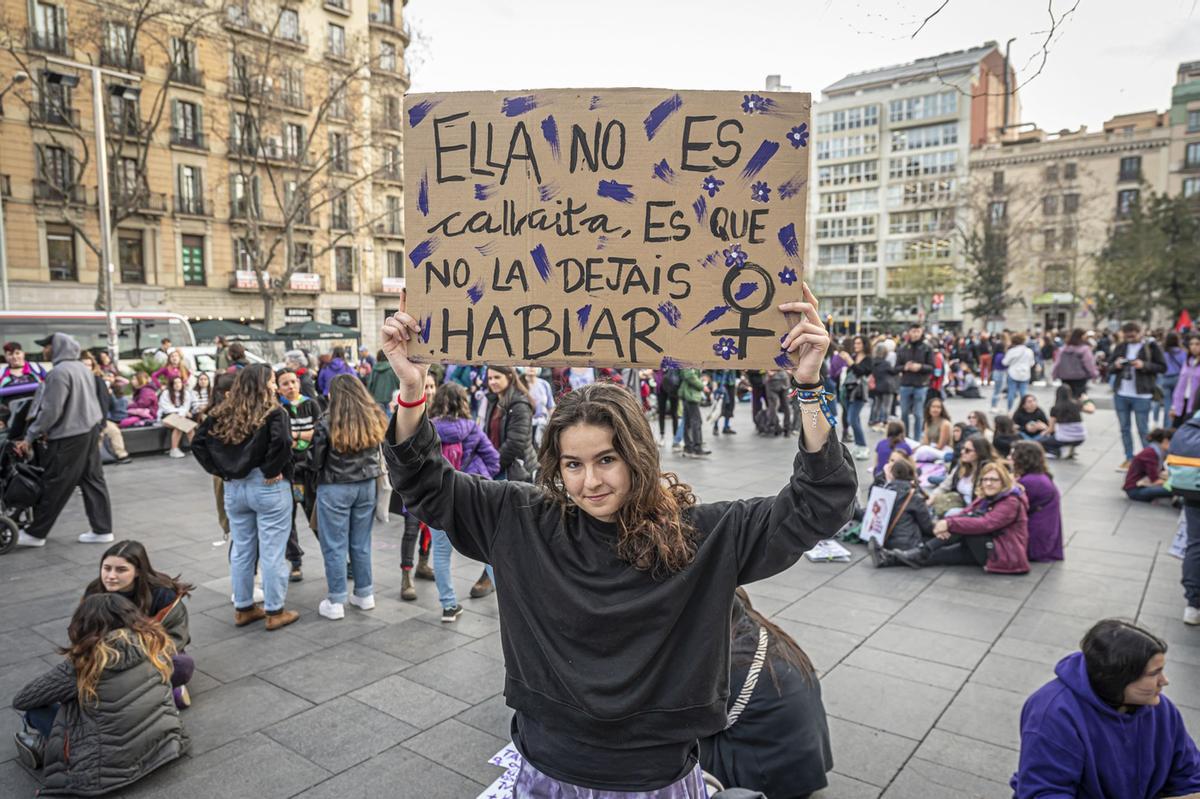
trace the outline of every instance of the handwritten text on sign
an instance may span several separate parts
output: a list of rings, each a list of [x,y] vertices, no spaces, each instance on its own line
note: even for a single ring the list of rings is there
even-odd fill
[[[450,362],[757,367],[787,366],[778,344],[791,325],[777,309],[781,302],[800,297],[808,171],[810,99],[808,94],[599,89],[496,93],[481,92],[408,95],[405,111],[405,224],[409,263],[409,309],[423,324],[415,357]]]

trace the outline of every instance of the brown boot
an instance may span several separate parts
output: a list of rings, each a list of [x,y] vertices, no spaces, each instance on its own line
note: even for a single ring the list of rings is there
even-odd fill
[[[413,584],[412,574],[412,570],[404,570],[402,574],[402,582],[401,599],[408,601],[412,601],[417,599],[417,593]]]
[[[266,617],[266,613],[261,605],[253,605],[250,609],[244,610],[235,610],[235,626],[242,627],[262,619]]]
[[[434,573],[429,561],[429,553],[424,553],[419,555],[419,559],[415,571],[415,577],[422,580],[435,581]]]
[[[288,625],[296,621],[300,617],[298,612],[284,609],[272,614],[266,614],[266,630],[272,631]]]
[[[485,570],[477,581],[473,585],[470,590],[470,598],[481,598],[495,591],[493,582]]]

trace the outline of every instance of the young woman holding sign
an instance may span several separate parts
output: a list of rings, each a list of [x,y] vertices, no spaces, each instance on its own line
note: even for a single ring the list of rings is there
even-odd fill
[[[591,795],[583,788],[656,799],[706,796],[697,763],[697,739],[722,731],[728,718],[729,639],[712,631],[728,628],[735,587],[783,572],[820,539],[832,535],[851,515],[857,480],[851,457],[831,432],[832,398],[821,391],[820,367],[830,341],[816,311],[816,300],[805,285],[803,299],[778,306],[800,318],[781,343],[797,362],[791,375],[799,385],[800,445],[790,480],[776,496],[701,505],[674,474],[662,473],[654,438],[635,397],[622,387],[597,383],[565,394],[549,420],[540,450],[538,483],[491,482],[457,471],[443,459],[434,427],[427,419],[422,387],[427,366],[410,361],[407,351],[420,326],[404,309],[384,323],[383,350],[401,382],[399,404],[385,450],[393,482],[417,517],[446,532],[456,550],[492,565],[503,588],[498,595],[506,669],[506,700],[513,709],[512,738],[525,761],[515,783],[515,796]]]

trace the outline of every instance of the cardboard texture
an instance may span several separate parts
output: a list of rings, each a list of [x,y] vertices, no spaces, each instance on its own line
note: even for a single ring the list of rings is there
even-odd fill
[[[409,349],[415,359],[453,363],[746,368],[788,367],[779,341],[792,324],[777,306],[802,296],[811,100],[809,94],[679,91],[640,88],[495,92],[410,94],[405,101],[405,226],[408,249],[408,309],[423,324],[419,340]]]

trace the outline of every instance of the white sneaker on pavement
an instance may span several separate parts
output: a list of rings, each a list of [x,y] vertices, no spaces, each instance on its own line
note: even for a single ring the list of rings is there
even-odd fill
[[[344,619],[345,614],[344,604],[340,603],[332,603],[327,599],[323,599],[320,603],[318,609],[319,615],[332,620]]]
[[[168,454],[170,458],[177,459],[185,458],[186,456],[182,450],[178,448],[172,448]]]
[[[38,538],[30,535],[23,531],[19,531],[16,546],[25,547],[40,547],[44,546],[46,542],[46,538]]]
[[[265,596],[261,587],[257,585],[254,586],[252,594],[253,602],[256,604],[262,604],[265,600]],[[231,601],[236,606],[236,597],[231,593]]]
[[[114,541],[114,534],[97,534],[90,531],[79,535],[77,540],[81,543],[110,543]]]
[[[373,595],[370,595],[366,597],[360,597],[352,594],[347,598],[350,604],[364,611],[375,609],[375,599]]]
[[[1183,618],[1184,623],[1192,626],[1200,625],[1200,607],[1187,606]]]

